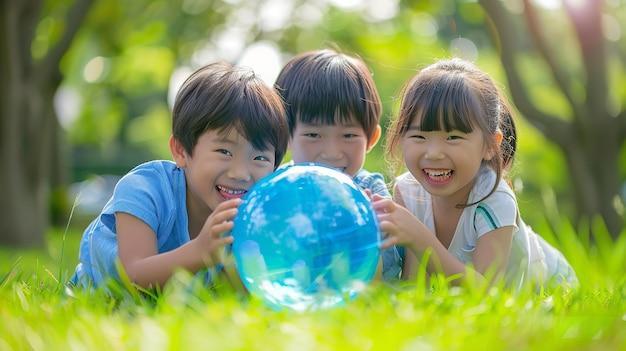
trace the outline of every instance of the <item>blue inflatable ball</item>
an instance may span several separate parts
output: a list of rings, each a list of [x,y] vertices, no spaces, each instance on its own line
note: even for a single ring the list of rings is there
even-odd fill
[[[380,252],[379,245],[381,237],[376,216],[369,200],[348,175],[329,167],[315,164],[299,164],[282,168],[262,179],[246,194],[234,222],[232,251],[243,283],[251,294],[263,300],[265,304],[276,310],[288,309],[298,311],[321,309],[340,305],[354,298],[373,277],[379,260]]]

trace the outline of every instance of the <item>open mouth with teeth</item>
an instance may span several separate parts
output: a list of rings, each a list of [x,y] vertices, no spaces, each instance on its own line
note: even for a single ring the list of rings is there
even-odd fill
[[[428,169],[424,169],[423,171],[428,180],[429,180],[435,183],[443,183],[449,180],[454,172],[453,170],[442,170]]]
[[[220,185],[216,186],[216,187],[221,196],[228,199],[235,198],[240,198],[244,196],[247,192],[247,190],[243,189],[236,189],[228,188]]]

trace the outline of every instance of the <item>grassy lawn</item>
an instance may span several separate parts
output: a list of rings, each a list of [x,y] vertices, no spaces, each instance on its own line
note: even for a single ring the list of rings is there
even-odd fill
[[[63,233],[62,229],[51,231],[46,251],[28,251],[0,250],[0,350],[191,350],[200,349],[233,350],[583,350],[626,350],[626,234],[614,243],[600,227],[595,238],[581,238],[574,229],[564,225],[559,230],[559,242],[552,235],[545,238],[560,248],[572,263],[581,281],[580,289],[547,291],[541,294],[526,292],[516,294],[496,288],[487,291],[467,288],[449,288],[442,284],[429,289],[412,286],[391,286],[373,281],[356,299],[339,308],[302,313],[273,311],[257,300],[242,297],[225,287],[212,291],[188,283],[190,277],[182,273],[176,276],[158,297],[146,298],[132,291],[114,299],[100,292],[67,294],[63,286],[77,261],[78,232]],[[541,233],[551,233],[547,227],[534,229]]]

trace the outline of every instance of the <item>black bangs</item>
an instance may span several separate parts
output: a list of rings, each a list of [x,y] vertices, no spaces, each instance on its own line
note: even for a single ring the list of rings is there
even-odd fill
[[[293,89],[289,98],[294,101],[298,101],[297,106],[291,111],[298,121],[305,123],[318,123],[326,125],[332,125],[349,121],[353,116],[359,120],[364,119],[366,102],[364,100],[364,91],[360,88],[362,84],[358,80],[356,74],[351,76],[347,75],[343,68],[337,67],[337,65],[329,64],[318,74],[313,75],[299,87]]]
[[[292,135],[298,123],[328,125],[330,126],[355,121],[362,126],[366,134],[371,137],[377,128],[382,112],[382,104],[371,73],[365,63],[360,58],[351,56],[329,49],[304,52],[295,56],[281,70],[274,86],[281,95],[285,103],[290,135]]]
[[[267,151],[273,146],[275,150],[277,164],[281,162],[288,144],[288,128],[282,103],[278,95],[267,94],[268,88],[260,81],[254,81],[243,84],[235,84],[221,96],[222,101],[214,110],[210,111],[212,117],[205,127],[205,131],[210,130],[218,130],[220,134],[225,136],[235,130],[251,143],[254,148],[261,151]]]
[[[447,78],[427,83],[431,85],[415,104],[420,107],[421,117],[418,115],[414,117],[419,119],[420,130],[425,131],[443,131],[448,132],[456,130],[466,133],[470,133],[474,130],[472,121],[476,119],[480,105],[473,100],[474,95],[470,89],[466,86],[463,79],[453,79],[456,77],[447,77]]]
[[[275,102],[254,89],[263,91],[263,88],[253,84],[249,84],[244,88],[243,97],[237,100],[237,103],[229,105],[230,108],[222,115],[231,122],[221,125],[220,134],[227,134],[234,129],[252,144],[255,149],[262,151],[268,150],[273,146],[280,161],[287,147],[288,141],[288,130],[286,118],[284,116],[284,110],[277,108],[281,106],[279,98]]]

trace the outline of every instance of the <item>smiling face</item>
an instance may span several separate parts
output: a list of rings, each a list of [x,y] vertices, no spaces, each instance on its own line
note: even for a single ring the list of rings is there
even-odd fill
[[[187,184],[187,204],[189,213],[203,213],[208,216],[218,204],[228,199],[242,197],[258,180],[274,171],[275,151],[273,147],[263,151],[255,149],[252,144],[235,130],[235,128],[222,133],[214,130],[210,130],[199,137],[192,156],[187,153],[182,145],[173,138],[171,140],[172,153],[178,166],[185,169],[185,173]]]
[[[405,165],[433,196],[457,196],[457,206],[465,207],[469,205],[466,200],[476,175],[481,165],[492,169],[496,175],[496,179],[500,179],[513,162],[516,150],[516,133],[510,107],[489,75],[470,62],[459,58],[441,60],[423,69],[407,81],[402,91],[401,101],[397,116],[393,119],[386,133],[386,153],[398,165]],[[490,191],[474,204],[484,200],[496,190],[499,183],[495,181]]]
[[[491,159],[493,152],[489,152],[484,141],[483,134],[479,129],[466,133],[457,130],[445,131],[421,131],[418,123],[413,123],[408,129],[402,140],[402,152],[407,168],[428,192],[435,197],[446,197],[457,203],[465,203],[472,188],[477,174],[483,161]]]
[[[302,163],[313,162],[333,167],[351,176],[355,175],[363,166],[367,152],[375,143],[378,137],[374,138],[373,142],[369,141],[362,126],[360,126],[354,118],[346,122],[340,121],[332,125],[321,123],[308,123],[298,122],[294,128],[290,143],[292,159],[296,163]]]

